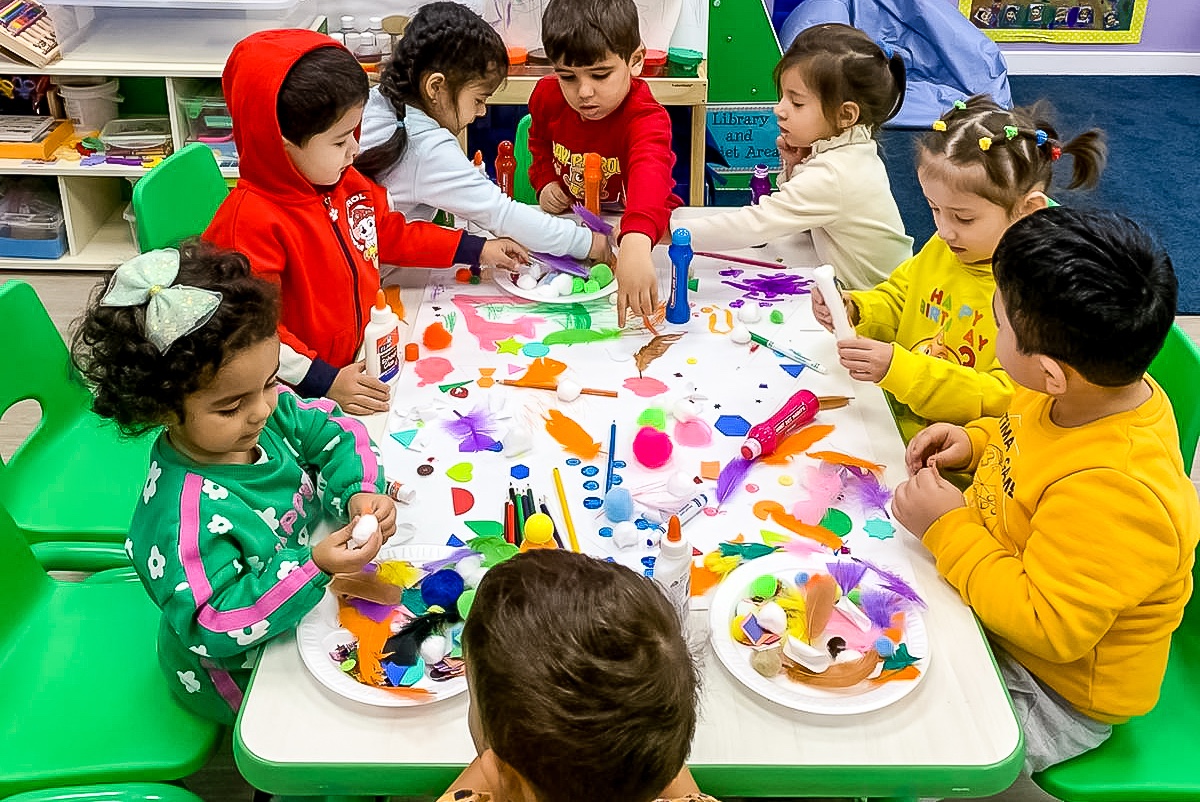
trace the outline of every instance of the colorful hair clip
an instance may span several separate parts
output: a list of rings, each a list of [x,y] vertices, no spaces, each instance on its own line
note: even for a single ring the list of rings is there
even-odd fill
[[[984,136],[986,137],[981,137],[978,141],[978,143],[980,150],[986,152],[991,148],[993,141],[991,137]]]
[[[1060,146],[1056,145],[1051,147],[1051,157],[1052,161],[1056,161],[1060,158],[1062,154],[1062,150]]]
[[[955,100],[953,103],[953,108],[959,110],[966,110],[966,103],[961,100]]]
[[[1043,129],[1036,129],[1035,134],[1036,145],[1039,147],[1043,146],[1048,140],[1048,134]]]
[[[937,119],[932,124],[932,130],[936,131],[943,132],[947,130],[947,126],[945,120]]]
[[[1007,140],[1011,140],[1017,137],[1019,132],[1017,126],[1004,126],[1003,130]]]

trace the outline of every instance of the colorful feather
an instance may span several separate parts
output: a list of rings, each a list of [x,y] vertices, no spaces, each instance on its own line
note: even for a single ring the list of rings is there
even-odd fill
[[[652,362],[666,353],[670,346],[680,339],[684,335],[681,333],[654,336],[649,342],[634,354],[634,360],[640,376]]]
[[[445,430],[460,441],[458,449],[461,452],[475,452],[497,450],[500,444],[492,435],[497,431],[497,425],[493,418],[493,413],[485,407],[481,406],[464,415],[455,411],[457,418],[444,423]]]
[[[867,569],[865,565],[858,563],[839,561],[827,563],[828,572],[836,581],[843,594],[847,594],[858,586]]]
[[[734,457],[721,470],[717,480],[717,485],[715,493],[718,506],[723,505],[742,482],[751,467],[752,462],[741,457]]]
[[[824,631],[832,614],[838,593],[836,582],[832,577],[826,574],[814,574],[808,580],[803,587],[806,606],[806,627],[810,643]]]
[[[883,513],[886,517],[890,517],[888,513],[889,504],[892,498],[892,491],[870,472],[863,475],[851,474],[857,477],[848,485],[857,496],[866,511],[877,510]]]
[[[611,235],[614,229],[612,225],[586,208],[583,204],[575,203],[572,207],[572,211],[579,216],[586,227],[595,232],[606,236]]]
[[[557,255],[541,252],[530,252],[529,256],[533,262],[539,263],[551,272],[564,273],[586,279],[590,276],[590,270],[572,257],[564,255]]]
[[[881,473],[884,466],[860,458],[834,451],[820,451],[818,452],[807,452],[807,456],[811,458],[838,465],[855,466],[877,473]]]
[[[900,611],[898,602],[900,597],[890,591],[875,589],[868,589],[860,595],[859,606],[874,626],[880,629],[886,629],[892,625],[892,618],[895,613]]]
[[[557,385],[558,377],[568,368],[565,363],[546,357],[539,357],[529,365],[524,375],[515,380],[519,385]]]
[[[775,465],[785,464],[795,456],[804,452],[812,445],[835,430],[833,425],[810,425],[787,437],[779,444],[774,452],[761,458],[764,463]]]
[[[881,580],[884,588],[921,607],[925,607],[925,604],[919,595],[904,579],[892,572],[861,557],[851,557],[853,561],[860,562],[876,574]]]
[[[601,443],[595,441],[578,422],[554,409],[548,411],[549,418],[546,418],[545,429],[567,452],[584,459],[593,459],[599,454],[602,447]]]

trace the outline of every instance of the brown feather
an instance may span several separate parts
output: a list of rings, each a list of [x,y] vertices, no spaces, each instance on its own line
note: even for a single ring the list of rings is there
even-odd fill
[[[634,356],[635,363],[640,375],[651,363],[661,356],[677,341],[682,337],[682,332],[654,336],[648,343],[637,351]]]

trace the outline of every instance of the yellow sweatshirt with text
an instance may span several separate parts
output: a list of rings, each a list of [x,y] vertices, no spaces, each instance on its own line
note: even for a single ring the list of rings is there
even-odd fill
[[[966,495],[967,506],[942,515],[923,536],[941,573],[973,609],[990,635],[1038,678],[1086,715],[1113,724],[1153,708],[1165,671],[1171,635],[1192,592],[1192,567],[1200,530],[1200,500],[1184,471],[1173,412],[1164,391],[1147,377],[1153,396],[1137,408],[1069,429],[1051,421],[1052,397],[1018,387],[1009,412],[998,418],[983,418],[965,427],[972,441],[974,480]]]
[[[848,293],[858,307],[859,322],[856,328],[858,335],[894,344],[890,368],[878,384],[902,407],[894,411],[905,442],[930,421],[964,424],[979,417],[1000,415],[1008,409],[1014,386],[995,356],[996,325],[992,307],[994,280],[990,265],[966,265],[961,262],[936,233],[917,254],[899,265],[886,280],[870,290]]]

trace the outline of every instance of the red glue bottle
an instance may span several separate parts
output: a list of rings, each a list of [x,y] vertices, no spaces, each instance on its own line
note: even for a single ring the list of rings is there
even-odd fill
[[[517,163],[514,154],[514,144],[510,141],[506,140],[499,143],[497,147],[497,156],[495,162],[496,180],[503,193],[511,198],[514,194],[514,182]]]
[[[783,439],[812,421],[819,410],[819,399],[810,390],[800,390],[790,397],[777,412],[765,421],[752,427],[747,434],[746,439],[741,447],[741,457],[750,460],[773,453]]]

